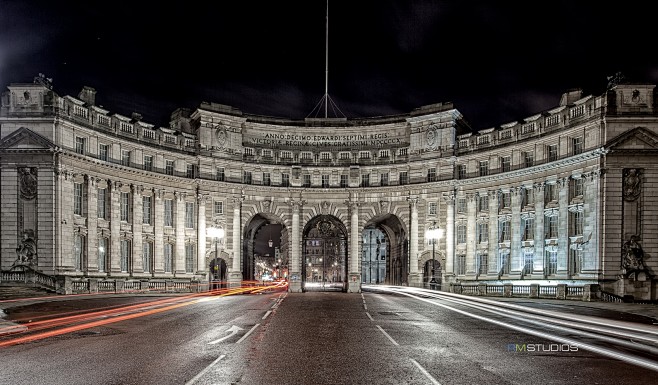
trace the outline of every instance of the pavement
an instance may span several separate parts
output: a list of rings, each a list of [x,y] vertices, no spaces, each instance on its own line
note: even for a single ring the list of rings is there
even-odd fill
[[[490,297],[477,297],[503,302],[516,303],[532,307],[544,307],[549,304],[551,309],[575,314],[601,316],[614,319],[640,323],[658,325],[658,304],[619,303],[595,301],[588,302],[573,300],[514,298]],[[24,291],[13,293],[3,289],[0,293],[0,335],[19,332],[25,330],[26,326],[6,320],[6,311],[12,308],[32,305],[47,302],[51,303],[56,301],[81,300],[81,296],[69,295],[56,295],[52,293],[40,292],[28,292]],[[155,296],[162,295],[169,296],[178,294],[168,293],[166,294],[117,294],[111,296]],[[97,295],[85,295],[85,298],[108,298],[107,293]]]

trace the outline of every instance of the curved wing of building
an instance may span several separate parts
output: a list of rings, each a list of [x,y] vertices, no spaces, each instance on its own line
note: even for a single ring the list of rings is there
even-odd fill
[[[610,296],[655,300],[658,296],[653,273],[658,267],[658,217],[652,214],[658,203],[651,191],[658,178],[658,125],[653,84],[616,84],[601,96],[584,96],[579,90],[564,93],[557,107],[508,124],[474,132],[451,102],[425,106],[403,115],[354,119],[287,119],[249,115],[232,107],[204,102],[194,110],[180,109],[172,113],[169,128],[143,122],[140,115],[122,116],[95,105],[95,90],[85,86],[77,97],[56,95],[49,80],[39,75],[33,83],[12,83],[3,94],[0,112],[1,266],[3,273],[31,271],[63,292],[144,289],[205,290],[215,284],[237,286],[252,281],[287,279],[293,292],[319,287],[359,292],[363,283],[429,286],[465,293],[589,298],[603,292]]]

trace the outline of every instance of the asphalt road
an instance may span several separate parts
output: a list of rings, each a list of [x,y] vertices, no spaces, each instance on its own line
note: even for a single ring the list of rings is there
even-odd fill
[[[559,334],[575,340],[577,332],[573,330],[562,331],[531,324],[526,317],[511,318],[460,303],[439,299],[429,301],[383,293],[352,294],[335,292],[294,293],[273,292],[264,294],[186,298],[182,297],[123,297],[50,302],[8,309],[8,317],[31,328],[28,332],[0,337],[0,344],[31,336],[34,340],[0,347],[0,384],[93,384],[97,385],[112,384],[387,384],[654,384],[658,371],[564,343],[551,350],[556,344],[551,336]],[[509,346],[535,347],[543,350],[513,349]],[[70,328],[68,333],[56,334],[63,328]],[[56,332],[52,335],[41,339],[40,334]],[[60,323],[56,326],[47,323],[55,319]],[[584,343],[595,338],[577,339]],[[104,312],[91,317],[91,311]],[[546,336],[531,330],[544,330]]]

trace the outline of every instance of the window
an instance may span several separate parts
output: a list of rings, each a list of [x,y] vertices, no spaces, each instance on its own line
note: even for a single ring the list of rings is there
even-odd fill
[[[151,155],[144,155],[143,160],[143,166],[144,170],[148,171],[152,171],[153,165],[153,156]]]
[[[187,243],[185,247],[185,272],[188,273],[193,273],[194,271],[194,264],[196,251],[196,247],[195,245],[191,243]]]
[[[123,239],[120,243],[121,252],[120,257],[120,267],[122,272],[129,272],[130,267],[131,267],[129,263],[131,254],[131,241]]]
[[[347,188],[348,186],[348,175],[344,174],[340,175],[340,187],[343,188]]]
[[[466,272],[466,256],[462,254],[458,255],[457,254],[457,259],[456,274],[461,275],[465,274]]]
[[[74,214],[80,216],[84,215],[83,214],[83,209],[84,189],[84,185],[81,183],[74,183]]]
[[[225,179],[225,173],[224,168],[217,168],[216,171],[216,180],[219,181],[224,181]]]
[[[534,260],[534,255],[533,251],[526,251],[522,254],[524,254],[524,266],[522,274],[524,275],[527,274],[531,274],[533,270]]]
[[[572,140],[573,154],[576,155],[581,154],[583,151],[583,142],[582,137],[574,137],[576,138],[572,138]]]
[[[401,185],[405,185],[409,184],[408,172],[404,171],[401,171],[399,175],[399,184]]]
[[[143,214],[143,219],[142,223],[145,224],[150,225],[152,222],[152,197],[150,196],[143,196],[142,208]]]
[[[457,242],[458,244],[462,244],[466,243],[466,225],[464,224],[459,224],[457,227]]]
[[[329,175],[322,175],[321,178],[321,185],[323,188],[327,188],[330,186],[329,179]]]
[[[408,152],[408,149],[406,148],[401,148],[403,149],[399,149],[398,154],[400,156],[407,156]]]
[[[557,145],[549,145],[547,149],[548,153],[548,161],[550,162],[557,161],[558,159],[558,149]]]
[[[438,206],[437,202],[429,202],[428,211],[428,215],[434,215],[434,216],[438,214]]]
[[[107,195],[107,190],[104,188],[99,188],[97,191],[97,217],[101,219],[106,219]]]
[[[186,177],[189,178],[196,178],[196,165],[192,164],[187,164],[186,167]]]
[[[485,275],[487,272],[488,263],[487,258],[488,260],[488,256],[486,253],[482,253],[477,255],[477,273],[480,275]]]
[[[534,155],[532,152],[526,151],[527,152],[522,152],[522,157],[523,167],[532,167],[534,164]]]
[[[582,178],[578,178],[576,179],[572,179],[571,182],[571,197],[572,199],[577,198],[582,198],[584,193],[584,179]]]
[[[583,212],[580,211],[576,211],[571,213],[571,219],[570,223],[571,227],[571,235],[574,236],[582,236],[583,234],[583,229],[584,217]]]
[[[546,257],[548,265],[547,268],[547,274],[549,275],[553,275],[557,273],[557,252],[556,250],[548,249],[546,252]]]
[[[547,225],[546,228],[547,232],[546,233],[546,238],[552,239],[556,239],[558,236],[558,215],[551,215],[546,217],[545,221]]]
[[[172,160],[165,160],[165,173],[168,175],[174,175],[174,161]]]
[[[143,242],[142,258],[143,266],[143,270],[146,274],[152,271],[153,257],[153,245],[152,243],[147,241],[148,242]]]
[[[549,116],[545,118],[545,127],[550,127],[559,124],[560,120],[560,115],[558,114],[554,114],[556,115]]]
[[[510,250],[506,249],[505,250],[501,250],[500,255],[500,273],[505,275],[509,274],[510,270],[510,256],[509,251]]]
[[[467,206],[466,201],[466,199],[462,197],[458,198],[457,199],[457,212],[460,213],[466,213]]]
[[[312,153],[310,152],[301,152],[300,157],[301,159],[306,160],[311,160],[312,158]]]
[[[252,173],[249,171],[243,171],[243,183],[246,184],[251,184],[252,182]]]
[[[383,186],[388,186],[389,184],[389,173],[381,173],[380,176],[380,185]]]
[[[432,167],[427,170],[427,182],[432,182],[436,181],[436,168]]]
[[[98,239],[98,272],[105,272],[107,269],[108,242],[107,238],[102,237]]]
[[[131,162],[131,151],[127,150],[122,150],[121,154],[122,154],[121,160],[121,164],[124,166],[130,166]]]
[[[556,202],[558,199],[558,189],[556,184],[554,183],[547,183],[545,186],[544,197],[545,195],[545,203]]]
[[[380,158],[388,158],[390,157],[390,153],[389,150],[380,150],[379,155]]]
[[[167,273],[171,273],[173,270],[173,245],[170,243],[165,243],[164,246],[163,254],[164,264],[164,271]]]
[[[489,199],[488,195],[479,195],[478,200],[478,211],[482,212],[486,212],[489,211]]]
[[[108,161],[109,155],[109,150],[108,145],[104,144],[99,144],[99,159],[103,161]]]
[[[366,159],[370,158],[371,154],[369,151],[360,151],[359,154],[359,158],[362,159]]]
[[[342,152],[339,154],[339,158],[342,160],[349,160],[351,157],[351,153],[347,152]]]
[[[121,192],[120,201],[120,220],[124,222],[130,222],[130,214],[131,206],[130,197],[130,193],[126,192]]]
[[[534,219],[530,217],[529,217],[522,220],[523,231],[522,238],[525,241],[529,241],[534,239]]]
[[[253,156],[254,154],[254,149],[252,148],[244,148],[244,155],[249,156]]]
[[[500,223],[500,227],[499,229],[500,233],[499,238],[500,242],[509,242],[511,237],[511,223],[509,220],[505,220],[501,222]]]
[[[272,150],[268,149],[263,149],[262,152],[262,156],[266,158],[271,158],[272,156]]]
[[[511,193],[509,192],[502,192],[500,195],[500,208],[511,208]]]
[[[271,178],[270,173],[266,172],[264,172],[262,176],[262,184],[265,186],[270,186],[271,184]]]
[[[194,203],[192,202],[185,202],[185,227],[188,228],[194,228]]]
[[[457,167],[457,179],[465,179],[466,177],[466,166],[462,164],[458,164]]]
[[[370,185],[370,174],[362,174],[361,177],[361,187],[369,187]]]
[[[290,185],[289,178],[289,174],[287,173],[282,173],[282,186],[285,187],[289,187]]]
[[[530,133],[535,131],[535,122],[530,122],[532,123],[529,123],[522,125],[521,132],[523,134]]]
[[[501,172],[507,172],[511,171],[511,157],[509,156],[505,156],[507,157],[502,157],[500,158],[501,166]]]
[[[223,201],[214,201],[214,215],[223,215],[224,213]]]
[[[324,153],[321,153],[321,160],[326,161],[332,160],[331,159],[331,153],[326,152],[322,152]]]
[[[488,236],[489,228],[488,223],[483,221],[483,222],[478,223],[477,228],[477,239],[478,243],[481,243],[488,242]]]
[[[86,144],[86,138],[80,137],[75,137],[75,152],[79,154],[85,154]]]
[[[489,165],[488,161],[480,161],[479,164],[479,176],[487,176],[488,174],[489,169]]]
[[[164,202],[164,226],[167,227],[172,227],[173,225],[173,213],[174,203],[172,199],[165,199]]]
[[[302,187],[311,187],[311,178],[310,174],[304,174],[303,177],[302,183]]]
[[[84,254],[84,245],[83,236],[77,233],[74,237],[74,256],[75,270],[80,272],[83,268],[84,264],[83,258]]]
[[[535,204],[534,195],[534,191],[532,187],[528,188],[529,187],[524,187],[522,191],[523,193],[522,200],[523,198],[523,206],[532,206]]]
[[[281,151],[280,156],[280,158],[285,159],[291,159],[293,158],[292,153],[291,151]]]

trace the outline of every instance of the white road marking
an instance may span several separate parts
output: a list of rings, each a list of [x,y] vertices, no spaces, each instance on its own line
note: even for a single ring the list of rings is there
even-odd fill
[[[413,364],[432,382],[432,384],[436,385],[440,385],[441,384],[426,371],[418,362],[413,359],[410,359]]]
[[[272,312],[271,310],[268,310],[262,318],[263,320],[267,318]]]
[[[378,325],[375,326],[391,341],[394,345],[399,346],[399,344],[385,331]]]
[[[184,385],[192,385],[217,363],[225,357],[226,355],[224,355],[224,354],[220,356],[214,361],[189,381]]]
[[[211,344],[216,344],[225,340],[236,334],[239,331],[243,330],[243,329],[237,326],[233,325],[227,330],[230,334],[214,341],[208,343]]]
[[[370,312],[366,312],[366,314],[371,321],[374,321],[373,317],[368,313]]]
[[[260,324],[256,324],[241,338],[235,343],[238,344],[240,343],[248,337]]]

